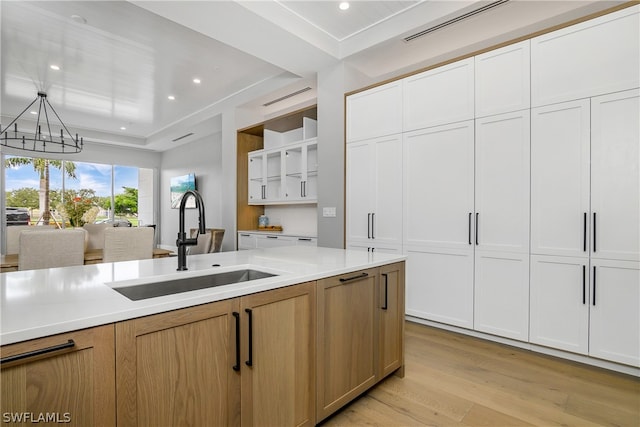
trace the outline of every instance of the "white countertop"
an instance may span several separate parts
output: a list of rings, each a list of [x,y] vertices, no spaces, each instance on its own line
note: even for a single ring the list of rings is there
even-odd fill
[[[188,271],[176,271],[178,261],[175,257],[113,263],[106,263],[72,267],[0,273],[0,345],[8,344],[110,323],[268,290],[404,260],[405,256],[328,248],[291,246],[286,247],[187,256]],[[245,267],[277,274],[273,277],[135,301],[129,300],[111,287],[124,286],[197,276],[233,270]],[[217,268],[211,264],[221,264]]]

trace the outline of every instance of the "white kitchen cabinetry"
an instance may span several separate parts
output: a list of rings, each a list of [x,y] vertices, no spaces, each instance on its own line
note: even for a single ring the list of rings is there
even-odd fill
[[[474,127],[473,120],[411,132],[404,134],[403,143],[404,166],[403,171],[404,206],[403,211],[404,247],[409,259],[407,266],[407,297],[406,310],[408,315],[473,329],[473,250],[474,144]]]
[[[304,202],[317,201],[317,183],[318,155],[317,140],[316,139],[304,143],[294,145],[284,150],[285,166],[285,194],[284,196],[287,201],[299,201]]]
[[[474,58],[468,58],[403,79],[403,131],[410,131],[424,128],[472,119],[474,118]]]
[[[529,277],[529,210],[530,162],[530,119],[529,110],[476,119],[475,148],[475,224],[474,329],[523,341],[528,341]]]
[[[531,255],[531,279],[530,308],[531,312],[530,327],[530,342],[580,354],[588,354],[589,330],[590,271],[588,258],[535,255]]]
[[[349,118],[346,126],[347,141],[357,141],[382,136],[396,134],[402,132],[402,81],[397,81],[370,89],[370,90],[349,96],[346,103],[346,113]]]
[[[520,42],[490,51],[475,57],[475,116],[480,117],[526,109],[530,108],[530,40]]]
[[[590,187],[590,117],[589,100],[586,99],[532,109],[531,153],[531,254],[571,256],[588,256],[590,221],[589,209]]]
[[[635,262],[592,259],[591,274],[590,325],[589,354],[592,356],[640,367],[640,263]]]
[[[264,129],[264,149],[248,152],[248,205],[257,205],[303,203],[317,203],[317,173],[318,169],[317,128],[316,120],[306,117],[302,117],[302,127],[284,132],[280,132]]]
[[[640,177],[639,173],[640,91],[632,90],[534,109],[532,119],[532,203],[531,342],[636,366],[640,365],[639,337],[640,283],[637,262],[640,258]]]
[[[347,232],[347,245],[354,243],[363,243],[370,247],[383,245],[401,248],[402,242],[402,173],[402,137],[396,134],[347,144],[347,171],[346,182],[347,202],[346,206],[347,214],[346,234]]]
[[[639,89],[592,98],[591,103],[591,212],[592,225],[591,244],[592,258],[640,261],[640,90]]]
[[[615,92],[640,86],[640,63],[639,59],[640,41],[638,35],[640,31],[640,6],[634,6],[531,39],[531,80],[532,106],[540,106]]]
[[[317,246],[317,238],[315,237],[302,236],[277,234],[273,234],[261,232],[254,233],[253,232],[238,232],[238,250],[275,247],[296,245],[299,246]]]

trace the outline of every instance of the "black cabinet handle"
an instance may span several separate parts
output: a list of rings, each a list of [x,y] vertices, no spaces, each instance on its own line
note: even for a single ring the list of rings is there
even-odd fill
[[[300,196],[303,197],[304,197],[303,185],[303,181],[301,181],[300,184]]]
[[[593,216],[593,252],[595,253],[597,249],[595,248],[597,247],[596,244],[596,214],[594,211]]]
[[[232,312],[233,317],[234,315],[236,327],[235,334],[236,357],[236,364],[232,367],[234,371],[240,371],[240,314],[237,312]]]
[[[298,238],[298,241],[312,241],[312,239],[310,238]]]
[[[245,309],[245,311],[248,315],[248,360],[245,362],[247,366],[252,366],[253,362],[252,345],[252,310],[250,309]]]
[[[75,346],[75,342],[70,338],[67,343],[55,345],[50,347],[45,348],[31,351],[7,357],[0,359],[0,364],[8,363],[33,357],[66,349],[72,348]]]
[[[386,310],[388,309],[388,274],[384,273],[380,274],[384,277],[384,304],[381,308],[381,309]]]
[[[371,228],[371,213],[368,213],[367,232],[367,238],[370,239],[371,237],[371,232],[370,234]]]
[[[583,305],[586,304],[586,267],[584,264],[582,267],[582,301]]]
[[[374,239],[375,239],[374,231],[375,229],[375,222],[374,217],[375,219],[375,213],[372,213],[371,216],[371,238]]]
[[[471,225],[472,218],[472,214],[471,211],[468,215],[468,244],[471,245],[472,245]]]
[[[479,245],[478,232],[479,214],[480,213],[476,213],[475,222],[475,245]]]
[[[364,272],[356,276],[354,276],[347,278],[341,278],[338,280],[342,283],[364,279],[364,278],[368,277],[368,273]]]
[[[306,187],[306,181],[303,181],[303,197],[306,197],[307,196]]]
[[[593,306],[597,305],[596,304],[596,266],[593,266]]]
[[[585,211],[583,214],[583,252],[586,252],[587,250],[587,214]]]
[[[268,235],[267,237],[266,235],[266,238],[271,239],[278,239],[278,236],[272,236]]]

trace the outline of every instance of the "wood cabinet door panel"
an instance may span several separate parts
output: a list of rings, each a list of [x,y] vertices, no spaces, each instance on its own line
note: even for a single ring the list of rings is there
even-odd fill
[[[3,358],[10,356],[59,345],[73,340],[75,344],[71,349],[54,352],[41,356],[3,364],[0,377],[2,412],[14,417],[22,416],[23,425],[29,425],[33,422],[63,423],[72,426],[114,426],[116,422],[114,373],[115,369],[114,346],[114,331],[113,324],[5,346],[1,348]],[[25,412],[31,415],[32,419],[24,419]]]
[[[378,379],[382,378],[403,365],[404,345],[404,282],[405,266],[403,262],[380,267],[379,301],[380,327],[380,355]]]
[[[242,297],[240,314],[243,320],[241,325],[242,425],[249,426],[315,426],[315,336],[314,332],[315,314],[315,281],[307,283]],[[251,332],[249,335],[249,318],[251,318]],[[249,354],[249,342],[251,342],[251,354]]]

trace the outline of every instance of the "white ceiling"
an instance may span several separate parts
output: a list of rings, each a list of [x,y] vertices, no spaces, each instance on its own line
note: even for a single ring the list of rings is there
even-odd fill
[[[492,2],[455,0],[395,1],[352,1],[349,11],[338,10],[338,1],[211,1],[0,1],[1,29],[1,92],[0,113],[4,127],[34,99],[38,90],[46,91],[50,102],[68,126],[90,140],[161,150],[173,147],[171,139],[194,129],[197,136],[219,126],[219,112],[231,105],[253,110],[263,116],[282,107],[282,103],[267,109],[261,104],[307,86],[313,90],[287,100],[291,104],[314,100],[317,72],[342,61],[360,73],[362,85],[373,83],[526,34],[622,3],[618,1],[571,0],[539,1],[513,0],[409,43],[402,40],[405,36],[443,22]],[[61,67],[58,72],[49,68],[53,63]],[[194,78],[202,79],[200,84],[193,83]]]

